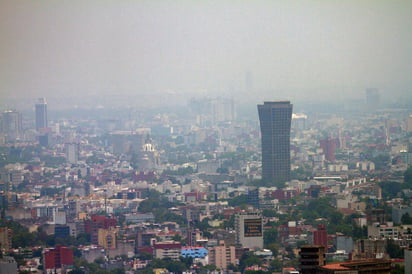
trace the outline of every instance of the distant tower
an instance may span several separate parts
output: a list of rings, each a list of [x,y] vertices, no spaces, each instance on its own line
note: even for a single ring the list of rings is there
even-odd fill
[[[47,104],[45,98],[39,98],[38,102],[35,105],[35,114],[36,130],[38,131],[41,129],[46,128],[48,127],[47,108]]]
[[[328,138],[318,141],[320,142],[320,146],[322,149],[325,156],[326,160],[330,162],[334,162],[335,161],[336,145],[336,139],[334,138]]]
[[[79,144],[77,143],[66,143],[65,146],[65,150],[66,156],[68,163],[75,164],[78,162],[79,156]]]
[[[8,110],[0,114],[0,133],[3,133],[5,136],[7,141],[14,141],[20,138],[22,133],[22,117],[20,113],[16,111]]]
[[[258,105],[259,120],[260,120],[262,151],[262,179],[266,182],[277,185],[284,183],[290,180],[290,172],[291,168],[290,157],[290,136],[292,111],[293,105],[288,101],[272,101],[270,102],[266,102],[262,105]]]

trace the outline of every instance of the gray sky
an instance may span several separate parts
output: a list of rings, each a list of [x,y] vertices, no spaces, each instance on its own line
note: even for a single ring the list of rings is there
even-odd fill
[[[154,92],[202,94],[207,93],[220,94],[245,92],[245,75],[250,71],[255,98],[266,97],[265,90],[284,91],[283,97],[303,97],[332,96],[336,91],[339,97],[360,93],[367,87],[379,87],[383,93],[391,94],[412,88],[412,1],[375,1],[332,1],[175,1],[32,1],[0,0],[0,98],[21,97],[33,97],[74,94],[79,95],[137,94]]]

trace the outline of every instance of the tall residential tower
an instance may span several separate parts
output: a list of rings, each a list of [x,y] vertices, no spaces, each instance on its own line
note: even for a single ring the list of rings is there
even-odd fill
[[[47,110],[47,104],[45,98],[39,98],[38,102],[35,105],[35,114],[36,130],[38,131],[41,129],[46,128],[48,127]]]
[[[290,180],[290,172],[291,168],[290,157],[290,136],[292,111],[293,105],[288,101],[270,101],[258,106],[259,120],[260,120],[262,151],[262,179],[267,183],[277,185],[282,184]]]

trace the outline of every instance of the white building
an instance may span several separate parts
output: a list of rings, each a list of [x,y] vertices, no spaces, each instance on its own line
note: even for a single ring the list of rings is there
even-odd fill
[[[252,248],[256,248],[263,249],[263,227],[262,216],[258,213],[240,213],[235,216],[236,243],[236,244],[240,244],[244,247],[254,249]]]

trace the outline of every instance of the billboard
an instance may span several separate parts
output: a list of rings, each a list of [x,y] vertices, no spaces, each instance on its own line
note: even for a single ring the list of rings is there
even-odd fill
[[[256,218],[258,219],[245,219],[244,222],[244,237],[261,237],[262,235],[262,222],[261,218]]]

